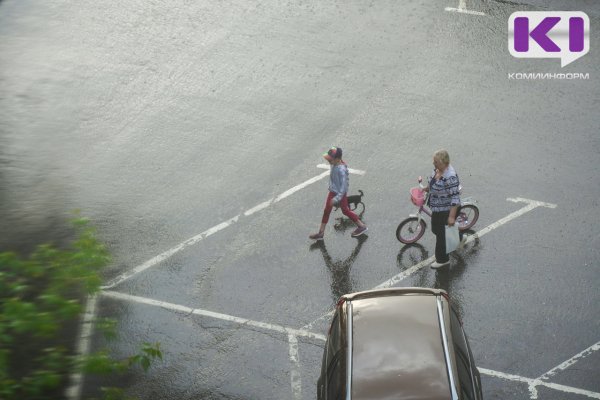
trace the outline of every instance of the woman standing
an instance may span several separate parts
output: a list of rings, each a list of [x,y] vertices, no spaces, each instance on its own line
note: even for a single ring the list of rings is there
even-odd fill
[[[436,235],[435,262],[431,264],[431,268],[437,269],[450,264],[449,256],[446,251],[445,225],[454,226],[460,204],[459,187],[459,178],[451,164],[448,152],[442,149],[435,152],[433,156],[433,160],[434,170],[429,180],[429,185],[424,190],[430,193],[428,203],[432,212],[432,232]]]

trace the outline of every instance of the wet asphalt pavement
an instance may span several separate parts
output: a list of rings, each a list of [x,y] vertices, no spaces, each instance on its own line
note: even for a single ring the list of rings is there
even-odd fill
[[[0,218],[0,248],[25,251],[39,240],[62,243],[70,237],[67,218],[76,207],[92,220],[114,257],[105,281],[118,283],[100,298],[99,315],[118,319],[121,340],[111,345],[116,356],[128,356],[141,341],[160,342],[165,358],[146,374],[134,372],[119,380],[129,393],[142,399],[314,399],[328,314],[341,294],[373,288],[433,255],[434,239],[429,231],[417,246],[403,247],[394,236],[397,224],[413,210],[407,195],[417,176],[430,173],[432,151],[445,146],[464,186],[464,195],[476,197],[482,214],[474,230],[491,229],[453,257],[452,268],[435,271],[425,267],[394,284],[447,289],[463,319],[482,378],[485,399],[583,399],[600,397],[599,190],[596,182],[600,149],[600,5],[594,1],[466,1],[467,8],[487,14],[480,16],[445,11],[445,7],[458,7],[457,1],[350,2],[192,2],[130,1],[117,3],[5,0],[0,3]],[[507,52],[507,20],[514,10],[584,10],[591,20],[590,53],[561,70],[559,60],[516,60]],[[359,240],[349,237],[354,227],[333,213],[323,244],[314,244],[306,237],[318,228],[327,188],[326,176],[250,214],[244,213],[323,173],[321,154],[331,145],[342,146],[348,166],[366,172],[350,176],[351,194],[363,189],[368,235]],[[508,80],[508,73],[589,73],[589,80],[539,81]],[[549,203],[557,208],[537,207],[503,222],[504,218],[528,205],[506,200],[517,197]],[[154,258],[202,233],[206,234],[160,261]],[[118,277],[150,260],[150,267],[124,281]],[[83,394],[92,395],[103,382],[87,379]],[[543,375],[551,385],[527,385]],[[279,327],[299,329],[292,334],[279,331]],[[160,304],[143,304],[148,298]]]

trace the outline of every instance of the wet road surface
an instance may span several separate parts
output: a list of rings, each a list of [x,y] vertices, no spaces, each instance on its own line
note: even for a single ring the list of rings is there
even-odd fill
[[[516,60],[506,50],[507,20],[513,11],[561,9],[564,2],[466,1],[467,9],[483,12],[483,16],[444,11],[459,1],[293,3],[232,1],[223,4],[176,2],[126,2],[108,6],[89,1],[43,3],[4,0],[0,5],[0,207],[2,248],[28,249],[35,240],[67,240],[69,211],[79,207],[96,225],[116,260],[106,273],[107,291],[99,300],[98,314],[119,319],[120,340],[111,346],[117,356],[127,356],[141,341],[161,342],[165,360],[145,374],[135,372],[121,379],[129,394],[145,399],[314,399],[329,311],[342,293],[373,288],[394,277],[396,286],[427,286],[447,289],[463,319],[483,381],[485,399],[599,399],[600,348],[598,190],[595,182],[600,145],[598,33],[592,28],[590,53],[561,70],[558,60]],[[475,196],[482,213],[474,231],[487,233],[454,255],[451,269],[413,268],[433,254],[433,235],[428,231],[418,246],[404,247],[393,236],[399,222],[414,210],[407,197],[416,177],[431,172],[431,153],[442,146],[448,149],[468,196]],[[327,188],[320,155],[332,144],[342,146],[348,165],[366,173],[351,175],[351,193],[363,189],[369,235],[359,240],[350,237],[353,226],[333,214],[323,244],[312,244],[306,237],[318,227]],[[506,76],[516,72],[589,72],[589,81],[514,81]],[[585,11],[597,27],[600,9],[594,1],[569,2],[569,8]],[[503,221],[530,203],[507,201],[518,197],[556,205],[536,207]],[[95,394],[100,381],[87,379],[83,394]]]

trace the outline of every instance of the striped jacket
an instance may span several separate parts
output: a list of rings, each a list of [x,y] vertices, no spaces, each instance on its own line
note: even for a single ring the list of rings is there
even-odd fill
[[[449,165],[439,180],[435,180],[435,169],[429,179],[430,194],[428,202],[430,207],[433,212],[438,212],[449,211],[451,207],[460,205],[459,185],[459,179],[453,167]]]

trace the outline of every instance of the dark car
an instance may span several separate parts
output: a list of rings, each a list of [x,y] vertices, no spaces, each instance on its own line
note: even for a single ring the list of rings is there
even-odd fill
[[[459,317],[451,306],[446,291],[424,288],[392,288],[348,294],[340,298],[330,327],[322,361],[321,374],[317,384],[317,396],[319,400],[387,400],[482,399],[480,375],[475,365],[471,351]]]

